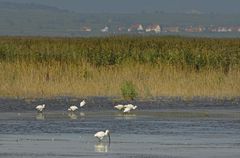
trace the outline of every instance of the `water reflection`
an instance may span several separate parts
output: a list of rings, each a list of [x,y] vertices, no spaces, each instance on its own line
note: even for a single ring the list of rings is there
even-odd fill
[[[78,119],[79,115],[80,117],[80,119],[84,119],[85,115],[85,113],[84,112],[80,112],[78,115],[78,113],[70,112],[67,114],[68,116],[71,120],[75,120]]]
[[[36,118],[36,120],[45,120],[45,115],[42,113],[37,113]]]
[[[95,152],[99,152],[104,153],[108,152],[109,148],[109,144],[104,143],[102,142],[98,142],[97,145],[96,143],[94,147],[95,151]]]
[[[83,117],[85,117],[85,113],[84,112],[80,112],[80,116]]]
[[[79,118],[78,117],[75,113],[71,112],[69,114],[68,112],[68,116],[71,120],[75,120]]]
[[[123,113],[119,113],[116,115],[115,116],[116,119],[120,119],[129,120],[136,119],[136,114],[127,114]]]

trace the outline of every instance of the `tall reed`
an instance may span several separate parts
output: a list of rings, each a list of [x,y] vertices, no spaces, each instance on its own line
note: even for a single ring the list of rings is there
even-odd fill
[[[0,37],[0,96],[7,96],[34,97],[42,97],[63,95],[84,96],[121,96],[121,86],[123,82],[130,81],[135,85],[138,96],[145,98],[155,96],[197,96],[232,97],[239,96],[240,92],[240,39],[219,39],[197,38],[165,37],[130,37],[121,36],[117,37],[95,38],[60,38],[26,37]]]
[[[158,67],[154,67],[150,65],[135,64],[133,65],[129,64],[111,67],[103,67],[97,68],[87,63],[84,63],[80,66],[73,64],[62,65],[58,62],[51,63],[50,65],[25,62],[15,63],[1,62],[0,69],[0,95],[3,96],[38,97],[43,97],[64,95],[77,96],[121,96],[121,86],[124,81],[131,81],[136,87],[136,91],[140,97],[145,98],[155,96],[198,96],[227,97],[232,97],[239,96],[240,92],[240,70],[231,70],[226,76],[223,71],[205,70],[198,72],[166,65],[162,65]]]

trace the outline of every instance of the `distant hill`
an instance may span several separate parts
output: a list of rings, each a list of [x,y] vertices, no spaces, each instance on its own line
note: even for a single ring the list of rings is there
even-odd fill
[[[8,3],[2,2],[4,3],[0,3],[0,34],[3,35],[49,35],[47,34],[53,35],[57,35],[60,33],[65,32],[67,28],[75,27],[80,23],[77,23],[77,15],[64,10],[61,10],[57,8],[45,6],[44,5],[28,4]]]
[[[0,4],[0,9],[8,9],[23,10],[27,9],[31,10],[29,9],[36,10],[49,10],[62,11],[64,10],[61,10],[55,7],[43,5],[39,5],[34,3],[21,3],[5,2],[0,2],[1,6]]]
[[[107,25],[110,29],[110,33],[116,32],[117,28],[120,26],[126,28],[136,23],[140,23],[144,25],[155,24],[159,24],[163,26],[175,26],[198,25],[208,25],[206,26],[215,25],[240,25],[240,15],[236,14],[221,15],[217,14],[186,13],[170,13],[158,12],[148,13],[128,14],[108,13],[90,14],[77,13],[65,10],[60,9],[55,7],[51,7],[44,5],[39,5],[32,3],[18,3],[0,2],[0,35],[29,35],[52,36],[72,36],[101,35],[100,29]],[[92,31],[87,33],[80,30],[83,26],[91,27]]]

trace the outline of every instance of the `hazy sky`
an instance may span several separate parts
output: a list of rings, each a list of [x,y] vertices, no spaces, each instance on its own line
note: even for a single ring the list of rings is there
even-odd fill
[[[109,12],[132,13],[145,11],[146,12],[162,11],[167,12],[188,12],[192,10],[195,10],[206,13],[240,13],[240,0],[0,0],[0,1],[16,2],[20,3],[25,2],[35,3],[48,5],[79,12]]]

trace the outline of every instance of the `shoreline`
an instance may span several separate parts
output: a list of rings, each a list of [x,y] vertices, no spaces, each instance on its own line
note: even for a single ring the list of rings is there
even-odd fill
[[[128,101],[126,100],[121,100],[120,98],[116,97],[97,96],[85,97],[57,96],[59,97],[45,98],[12,98],[0,97],[0,112],[24,112],[35,111],[35,107],[36,105],[45,103],[50,111],[56,111],[61,110],[66,111],[69,105],[78,105],[81,100],[85,99],[87,103],[86,108],[83,108],[84,111],[96,111],[100,109],[103,110],[114,110],[112,106],[119,104],[125,104],[130,103],[138,105],[139,109],[143,110],[166,109],[186,110],[213,109],[220,110],[220,109],[224,110],[231,109],[240,109],[240,97],[237,97],[229,99],[227,98],[221,99],[210,97],[197,97],[189,99],[185,99],[180,97],[169,97],[163,96],[150,99],[146,100],[140,100],[142,99]]]

